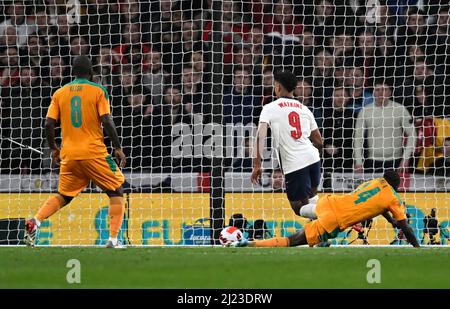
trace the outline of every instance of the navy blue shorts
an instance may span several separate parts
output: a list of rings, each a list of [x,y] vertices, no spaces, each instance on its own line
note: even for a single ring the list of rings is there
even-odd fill
[[[320,170],[321,166],[320,161],[317,162],[299,170],[289,173],[285,175],[286,191],[289,201],[299,201],[302,199],[310,197],[312,187],[318,187],[320,180]]]

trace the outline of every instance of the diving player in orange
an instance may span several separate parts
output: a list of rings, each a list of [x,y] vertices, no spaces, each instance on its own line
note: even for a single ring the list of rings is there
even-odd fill
[[[229,245],[235,247],[242,247],[246,246],[257,247],[284,247],[306,245],[312,246],[337,236],[339,232],[357,223],[362,222],[382,214],[393,226],[401,229],[409,242],[415,247],[420,247],[416,237],[407,222],[407,218],[404,204],[396,191],[400,183],[400,179],[397,173],[393,171],[386,171],[381,179],[380,178],[365,182],[352,192],[344,195],[339,195],[331,194],[321,197],[318,202],[315,210],[318,219],[306,224],[304,228],[300,230],[288,237],[277,237],[265,240],[249,241],[245,239],[237,242],[230,243]],[[394,218],[388,213],[390,212]]]
[[[58,190],[58,194],[47,199],[32,219],[26,221],[25,241],[29,245],[34,246],[37,231],[42,221],[48,218],[65,206],[86,187],[91,180],[109,196],[110,202],[109,210],[110,236],[106,246],[114,248],[122,246],[117,238],[122,222],[124,213],[123,190],[124,176],[116,164],[115,159],[120,167],[124,167],[126,159],[121,146],[114,123],[110,114],[110,105],[108,93],[105,88],[90,81],[92,74],[92,63],[86,56],[79,56],[74,59],[72,68],[75,79],[55,92],[48,111],[45,126],[46,136],[49,146],[52,151],[52,158],[60,168]],[[61,151],[55,143],[55,126],[59,120],[62,132],[62,148]],[[114,150],[114,160],[108,153],[104,141],[103,128],[111,140]]]

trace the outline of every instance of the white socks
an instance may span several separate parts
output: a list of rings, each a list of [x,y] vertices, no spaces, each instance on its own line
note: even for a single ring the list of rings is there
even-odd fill
[[[304,217],[311,219],[317,219],[316,212],[315,213],[316,208],[316,204],[308,203],[310,204],[305,205],[300,208],[300,214],[303,218]]]
[[[312,204],[317,204],[317,203],[319,199],[318,195],[315,195],[315,196],[309,199],[309,203]]]
[[[118,239],[116,238],[109,237],[109,241],[111,241],[114,246],[116,246],[118,242]]]

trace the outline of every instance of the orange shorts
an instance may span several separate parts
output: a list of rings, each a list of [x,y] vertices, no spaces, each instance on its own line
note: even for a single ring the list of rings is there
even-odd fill
[[[90,179],[91,180],[104,191],[116,191],[124,182],[125,178],[113,159],[110,155],[109,155],[104,158],[97,158],[86,160],[62,160],[60,168],[59,181],[58,190],[60,194],[71,197],[74,197],[80,193],[88,184]]]
[[[308,245],[313,246],[318,243],[336,237],[340,231],[339,225],[334,214],[327,196],[322,196],[319,200],[316,207],[316,212],[318,219],[308,223],[304,227]]]

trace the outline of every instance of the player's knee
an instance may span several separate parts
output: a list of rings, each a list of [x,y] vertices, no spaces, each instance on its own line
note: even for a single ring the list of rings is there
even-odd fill
[[[65,206],[69,204],[73,199],[73,197],[62,195],[64,194],[59,193],[59,194],[63,199],[65,203],[63,206]]]
[[[296,215],[300,216],[300,210],[302,205],[301,202],[297,201],[298,202],[292,202],[291,200],[290,205],[291,203],[291,207]]]
[[[114,191],[111,190],[109,191],[104,192],[107,194],[109,198],[116,197],[123,197],[123,186],[120,186],[119,188]]]

